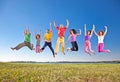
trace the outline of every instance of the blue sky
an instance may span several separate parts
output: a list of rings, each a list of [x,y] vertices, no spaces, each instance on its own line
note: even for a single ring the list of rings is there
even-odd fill
[[[93,61],[120,60],[120,48],[119,44],[120,40],[119,36],[120,24],[120,1],[118,0],[0,0],[0,61]],[[36,54],[35,51],[31,51],[26,47],[23,48],[18,51],[13,51],[9,48],[15,46],[20,43],[24,41],[24,38],[23,31],[27,25],[28,27],[29,25],[32,36],[31,37],[31,41],[35,46],[35,41],[33,33],[35,29],[39,32],[40,28],[42,30],[42,34],[43,36],[47,28],[49,28],[49,23],[54,21],[55,20],[56,20],[58,25],[62,23],[62,24],[66,24],[65,20],[68,19],[70,23],[70,25],[66,32],[65,37],[65,41],[68,38],[70,29],[75,28],[76,30],[81,29],[82,31],[82,35],[77,38],[79,48],[79,52],[69,52],[65,51],[66,55],[64,56],[60,51],[56,58],[52,58],[52,54],[48,47],[44,50],[44,52],[40,54]],[[96,31],[103,30],[104,30],[104,25],[108,25],[108,32],[105,38],[105,49],[109,49],[113,52],[109,53],[98,53],[97,50],[97,38],[93,33],[93,36],[91,40],[92,48],[96,53],[96,55],[92,57],[85,53],[84,52],[83,47],[84,49],[84,39],[83,26],[86,22],[87,26],[87,29],[91,29],[93,24],[97,25],[96,26]],[[55,49],[56,42],[57,38],[57,31],[53,26],[53,36],[52,40],[53,48]],[[64,48],[71,47],[71,43],[67,44]],[[43,46],[44,42],[43,38],[41,42],[41,47]]]

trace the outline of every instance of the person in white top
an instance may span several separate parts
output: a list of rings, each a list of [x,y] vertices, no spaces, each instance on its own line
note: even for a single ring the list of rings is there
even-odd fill
[[[104,47],[104,38],[107,32],[107,26],[103,26],[105,27],[105,31],[100,30],[97,34],[95,30],[95,25],[93,25],[94,27],[94,32],[95,34],[98,38],[98,52],[112,52],[109,50],[105,50]]]

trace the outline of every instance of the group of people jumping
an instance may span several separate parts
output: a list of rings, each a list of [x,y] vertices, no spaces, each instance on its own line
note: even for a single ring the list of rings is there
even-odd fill
[[[29,28],[25,29],[24,32],[24,42],[23,42],[19,44],[15,47],[11,47],[12,50],[18,50],[23,47],[26,46],[31,50],[35,50],[36,53],[38,53],[42,52],[45,48],[46,47],[48,46],[52,52],[54,58],[56,54],[57,55],[59,50],[59,46],[61,43],[62,48],[62,52],[65,56],[65,43],[64,36],[66,31],[69,26],[69,22],[70,21],[66,20],[66,26],[65,26],[62,24],[59,25],[61,26],[57,26],[56,21],[54,21],[54,26],[58,31],[58,36],[56,44],[56,48],[55,52],[52,46],[52,33],[53,35],[52,28],[52,23],[50,23],[50,29],[47,29],[45,35],[44,33],[44,38],[45,42],[42,48],[40,46],[41,36],[41,32],[36,34],[36,30],[34,33],[36,41],[36,46],[35,49],[33,45],[30,41],[31,35]],[[95,26],[94,24],[92,30],[88,30],[87,32],[86,28],[86,24],[84,24],[84,30],[85,36],[84,49],[85,53],[89,54],[91,56],[92,54],[95,55],[95,53],[92,49],[91,47],[91,43],[90,40],[93,34],[94,31],[94,33],[98,38],[98,52],[112,52],[109,50],[105,50],[104,47],[104,38],[107,32],[107,26],[105,26],[105,31],[100,30],[98,33],[95,30]],[[79,29],[79,33],[76,33],[78,32],[74,29],[71,29],[70,32],[70,34],[67,41],[65,42],[67,43],[71,40],[72,47],[71,48],[67,48],[67,51],[78,51],[78,46],[77,42],[76,37],[81,35],[81,29]]]

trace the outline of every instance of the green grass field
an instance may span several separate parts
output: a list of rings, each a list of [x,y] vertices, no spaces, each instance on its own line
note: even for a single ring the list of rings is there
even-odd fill
[[[18,63],[0,63],[0,82],[120,82],[120,64],[36,64],[28,63],[30,64]]]

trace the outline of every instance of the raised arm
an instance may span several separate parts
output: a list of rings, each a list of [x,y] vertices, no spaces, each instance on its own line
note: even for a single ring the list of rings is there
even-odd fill
[[[104,26],[105,28],[104,36],[105,35],[107,34],[107,26]]]
[[[36,40],[36,30],[34,30],[34,36]]]
[[[54,23],[54,27],[57,28],[57,25],[55,20]]]
[[[78,36],[81,35],[81,29],[79,29],[79,33],[77,34]]]
[[[67,18],[66,23],[66,28],[70,27],[69,26],[69,22]]]
[[[94,24],[93,27],[91,31],[91,37],[93,33],[95,28],[94,29]]]
[[[94,33],[97,37],[98,35],[95,29],[95,25],[93,23]]]
[[[86,32],[86,24],[84,24],[84,29],[85,37],[87,35]]]
[[[26,30],[28,33],[29,34],[30,33],[29,26],[26,28]]]
[[[50,23],[50,31],[52,31],[52,23]]]

